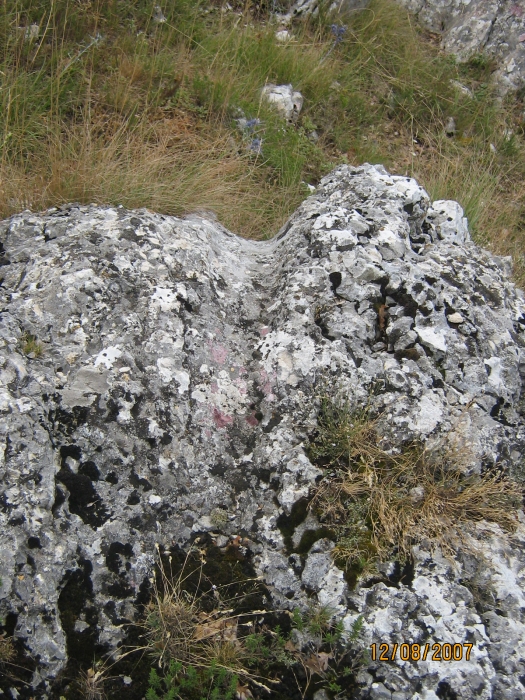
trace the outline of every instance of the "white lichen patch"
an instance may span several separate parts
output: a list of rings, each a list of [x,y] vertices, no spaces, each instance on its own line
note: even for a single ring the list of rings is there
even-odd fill
[[[108,346],[101,351],[97,356],[94,361],[94,366],[97,367],[100,365],[104,365],[108,369],[112,369],[114,363],[122,356],[122,351],[119,346]]]

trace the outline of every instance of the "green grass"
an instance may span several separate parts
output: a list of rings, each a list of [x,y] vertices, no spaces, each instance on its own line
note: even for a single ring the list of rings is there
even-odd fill
[[[21,347],[23,352],[27,355],[36,358],[41,356],[43,352],[43,347],[41,343],[37,341],[36,337],[28,333],[24,333],[20,340]]]
[[[275,26],[268,22],[267,3],[236,3],[241,12],[222,12],[219,4],[183,0],[160,3],[166,22],[155,22],[154,4],[146,1],[5,0],[0,9],[0,144],[0,216],[7,216],[26,207],[37,210],[66,201],[97,202],[147,208],[174,215],[197,209],[212,209],[229,228],[251,238],[271,237],[307,194],[303,181],[314,184],[337,163],[381,162],[394,173],[415,175],[433,198],[455,198],[464,206],[476,239],[500,253],[514,254],[518,281],[525,280],[523,230],[525,218],[525,202],[520,183],[525,173],[525,155],[519,103],[514,97],[499,105],[489,86],[491,63],[479,55],[463,66],[444,54],[414,24],[410,17],[390,0],[373,0],[365,11],[340,19],[348,26],[343,41],[336,46],[329,26],[334,20],[324,15],[292,25],[293,41],[280,45],[274,38]],[[305,96],[304,108],[296,125],[287,124],[260,100],[260,88],[267,82],[290,83]],[[249,135],[242,135],[233,120],[237,109],[262,121],[251,136],[262,138],[262,154],[249,151]],[[458,129],[454,138],[444,135],[444,123],[453,115]],[[458,81],[470,90],[470,96],[451,82]],[[314,129],[320,137],[316,142],[309,136]],[[29,27],[39,25],[32,39]]]

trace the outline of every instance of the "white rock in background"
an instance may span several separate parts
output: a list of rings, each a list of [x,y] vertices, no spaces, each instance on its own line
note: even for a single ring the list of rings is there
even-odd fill
[[[282,85],[266,84],[262,90],[261,95],[263,99],[267,100],[270,104],[274,105],[281,115],[285,117],[288,121],[293,121],[298,117],[303,105],[303,97],[301,93],[294,90],[292,84]]]
[[[39,36],[40,32],[40,28],[38,24],[31,24],[26,30],[25,37],[26,39],[31,41],[37,39]]]
[[[318,15],[321,3],[317,0],[297,0],[287,13],[281,16],[281,21],[286,23],[291,21],[295,17],[302,17],[310,15],[314,17]],[[343,16],[348,13],[364,9],[368,6],[370,0],[334,0],[328,7],[328,14]]]
[[[283,43],[289,42],[292,38],[291,34],[288,30],[284,29],[280,29],[275,33],[275,37],[278,42]]]
[[[441,44],[444,49],[458,57],[459,61],[465,61],[478,54],[483,54],[496,60],[499,65],[494,74],[494,80],[502,94],[525,85],[525,53],[522,42],[525,30],[525,5],[522,0],[396,0],[415,16],[428,29],[441,35]]]

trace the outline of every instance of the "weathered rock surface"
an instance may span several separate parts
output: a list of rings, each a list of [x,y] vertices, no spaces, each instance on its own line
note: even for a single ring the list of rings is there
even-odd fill
[[[316,425],[319,391],[340,388],[356,406],[365,404],[374,385],[373,409],[383,414],[382,430],[394,445],[409,439],[454,435],[470,447],[472,472],[497,464],[512,471],[518,469],[525,444],[522,395],[525,303],[509,278],[509,260],[492,256],[471,243],[462,210],[455,202],[434,202],[413,179],[390,176],[381,166],[341,167],[328,176],[271,242],[244,241],[203,217],[175,218],[126,209],[71,205],[39,215],[25,212],[2,223],[0,350],[1,390],[0,617],[7,617],[37,663],[31,690],[20,689],[21,697],[46,698],[54,677],[66,664],[66,633],[59,600],[79,576],[88,591],[70,636],[114,648],[124,636],[122,621],[134,618],[134,601],[153,567],[155,543],[187,545],[196,532],[211,531],[248,537],[255,568],[267,583],[278,606],[304,605],[307,590],[338,611],[348,629],[359,613],[365,620],[360,642],[474,643],[471,661],[373,662],[359,674],[361,698],[525,698],[525,527],[511,538],[495,528],[472,535],[478,549],[452,563],[422,545],[415,551],[414,571],[360,584],[351,592],[331,557],[332,543],[319,539],[305,557],[288,553],[276,518],[308,493],[322,472],[306,457],[305,444]],[[42,343],[42,354],[21,351],[28,333]],[[378,307],[387,308],[386,324],[379,322]]]
[[[398,0],[408,9],[426,26],[433,31],[441,33],[443,48],[464,60],[476,54],[485,53],[496,58],[498,62],[498,68],[494,77],[503,92],[523,87],[525,83],[525,2],[521,0]]]
[[[311,15],[315,16],[318,14],[321,3],[317,0],[297,0],[290,8],[287,13],[279,16],[282,22],[288,22],[295,18]],[[339,16],[343,17],[349,13],[363,9],[369,4],[369,0],[335,0],[326,6],[329,13],[335,16]]]
[[[396,0],[415,15],[418,20],[431,31],[441,34],[443,48],[463,61],[475,55],[484,53],[496,59],[498,66],[493,78],[502,93],[522,88],[525,84],[525,0]],[[317,14],[320,0],[297,0],[286,14],[280,16],[281,22],[288,22],[297,17]],[[361,10],[368,6],[370,0],[340,0],[330,4],[328,9],[334,14],[343,17],[349,13]]]

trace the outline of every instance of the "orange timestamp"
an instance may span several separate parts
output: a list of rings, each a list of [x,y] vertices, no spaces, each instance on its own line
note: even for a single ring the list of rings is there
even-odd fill
[[[395,643],[391,644],[385,643],[377,644],[373,642],[370,646],[371,650],[372,661],[393,661],[398,658],[404,661],[417,661],[421,660],[444,661],[453,661],[470,660],[471,651],[474,645],[471,643],[456,644],[444,643],[435,643],[431,645],[427,642],[425,645],[404,643],[400,644]]]

